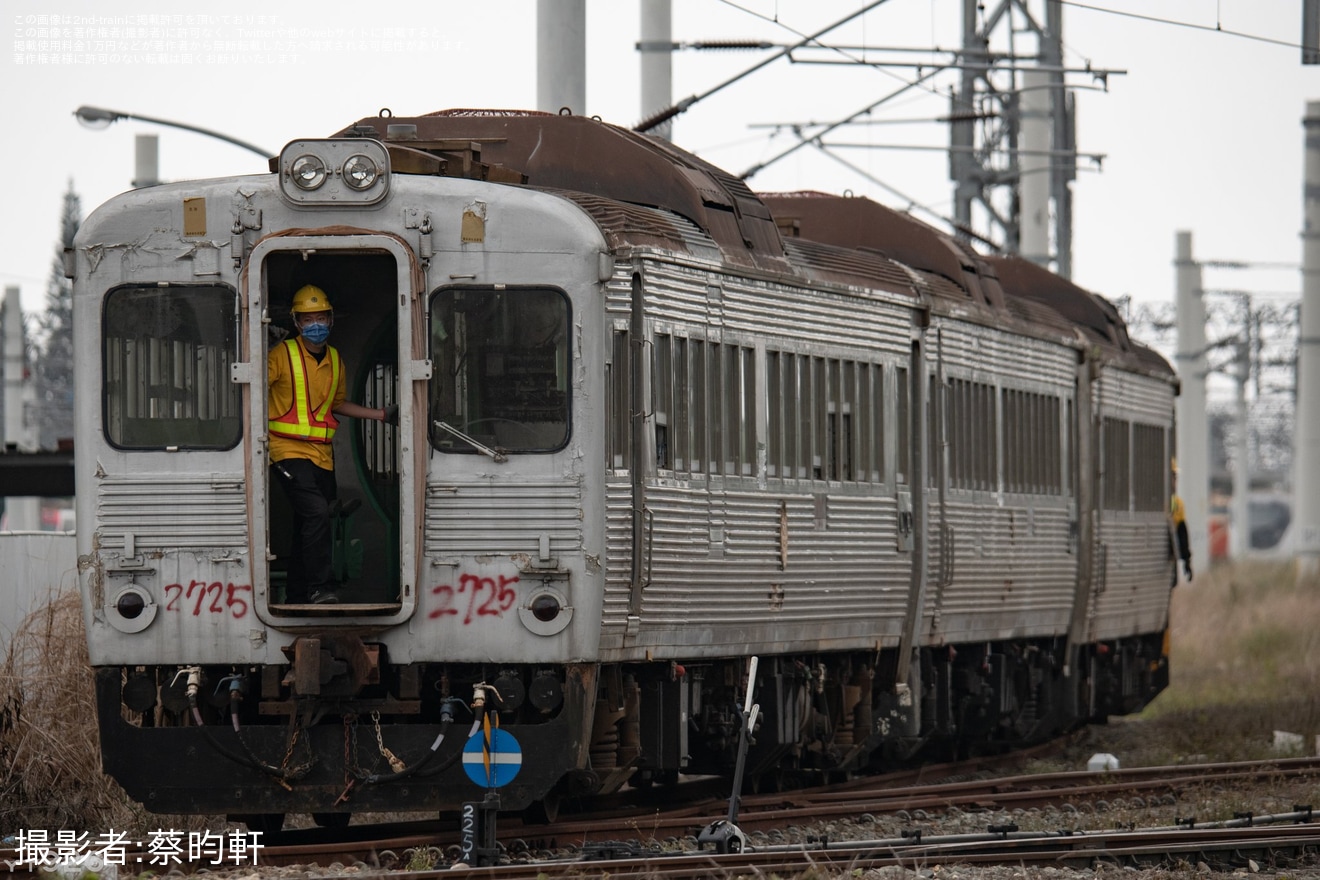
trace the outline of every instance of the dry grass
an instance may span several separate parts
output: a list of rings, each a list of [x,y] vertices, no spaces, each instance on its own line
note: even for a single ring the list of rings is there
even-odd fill
[[[13,636],[0,669],[0,830],[23,828],[52,828],[95,831],[107,829],[141,831],[162,827],[162,819],[174,820],[172,827],[183,829],[201,827],[194,818],[156,816],[133,802],[114,781],[102,773],[92,674],[89,666],[79,595],[66,592],[28,617]]]
[[[1235,566],[1220,566],[1175,590],[1172,612],[1175,660],[1174,684],[1178,694],[1191,702],[1236,702],[1260,697],[1279,698],[1312,691],[1320,676],[1320,633],[1314,623],[1320,619],[1320,582],[1298,584],[1292,563],[1248,563]]]
[[[1320,609],[1320,582],[1298,583],[1292,563],[1251,562],[1215,567],[1175,590],[1172,603],[1171,686],[1141,715],[1141,720],[1157,730],[1171,761],[1198,754],[1213,760],[1266,758],[1273,754],[1273,732],[1278,729],[1303,735],[1308,755],[1320,730]]]
[[[1320,591],[1320,579],[1299,583],[1292,563],[1246,563],[1218,567],[1175,590],[1172,609],[1174,673],[1168,703],[1208,704],[1273,701],[1314,694],[1320,679]]]

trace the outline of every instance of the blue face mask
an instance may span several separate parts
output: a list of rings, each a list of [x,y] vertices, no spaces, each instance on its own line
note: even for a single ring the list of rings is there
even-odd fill
[[[303,325],[300,329],[300,333],[307,341],[318,345],[323,343],[327,340],[330,333],[330,327],[329,323],[316,322]]]

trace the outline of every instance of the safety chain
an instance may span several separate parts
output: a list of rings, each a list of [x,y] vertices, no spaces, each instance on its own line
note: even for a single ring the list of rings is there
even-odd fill
[[[380,715],[379,711],[373,710],[371,715],[375,728],[375,733],[378,747],[380,754],[386,758],[395,774],[403,772],[406,767],[405,763],[395,755],[384,745],[382,735],[380,723]]]
[[[290,725],[292,729],[284,755],[280,765],[282,777],[276,777],[276,781],[288,790],[293,790],[287,780],[297,780],[306,774],[310,769],[316,757],[311,752],[309,739],[302,738],[303,729],[299,721],[299,715],[295,712],[290,719]],[[308,759],[306,763],[290,767],[295,749],[301,738],[307,747]]]
[[[343,742],[343,761],[345,788],[333,804],[337,805],[346,801],[351,790],[356,782],[355,772],[359,769],[356,763],[356,726],[357,716],[353,713],[344,713],[343,718],[344,735]]]

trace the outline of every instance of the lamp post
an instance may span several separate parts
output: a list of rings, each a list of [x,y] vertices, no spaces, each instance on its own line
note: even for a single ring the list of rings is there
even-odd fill
[[[194,132],[232,144],[253,152],[268,160],[273,154],[259,147],[225,134],[197,126],[159,118],[85,105],[77,109],[74,114],[81,124],[92,129],[103,129],[120,120],[132,119]],[[153,186],[160,182],[158,178],[158,149],[157,136],[153,134],[139,134],[136,139],[135,154],[135,175],[131,185],[135,188]]]
[[[73,113],[81,123],[91,128],[105,128],[117,121],[131,119],[186,130],[221,140],[250,151],[268,159],[275,154],[262,148],[225,134],[201,127],[179,122],[143,115],[83,105]]]

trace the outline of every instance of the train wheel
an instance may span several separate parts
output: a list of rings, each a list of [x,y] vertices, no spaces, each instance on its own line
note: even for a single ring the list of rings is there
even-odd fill
[[[245,815],[239,818],[251,831],[263,834],[278,834],[283,828],[286,814],[280,813],[273,814],[255,814]]]
[[[562,798],[558,791],[550,791],[541,801],[535,802],[527,807],[522,812],[522,817],[525,823],[539,825],[551,824],[557,821]]]
[[[339,829],[346,828],[350,823],[352,813],[321,813],[313,812],[311,815],[314,823],[319,827],[329,829]]]

